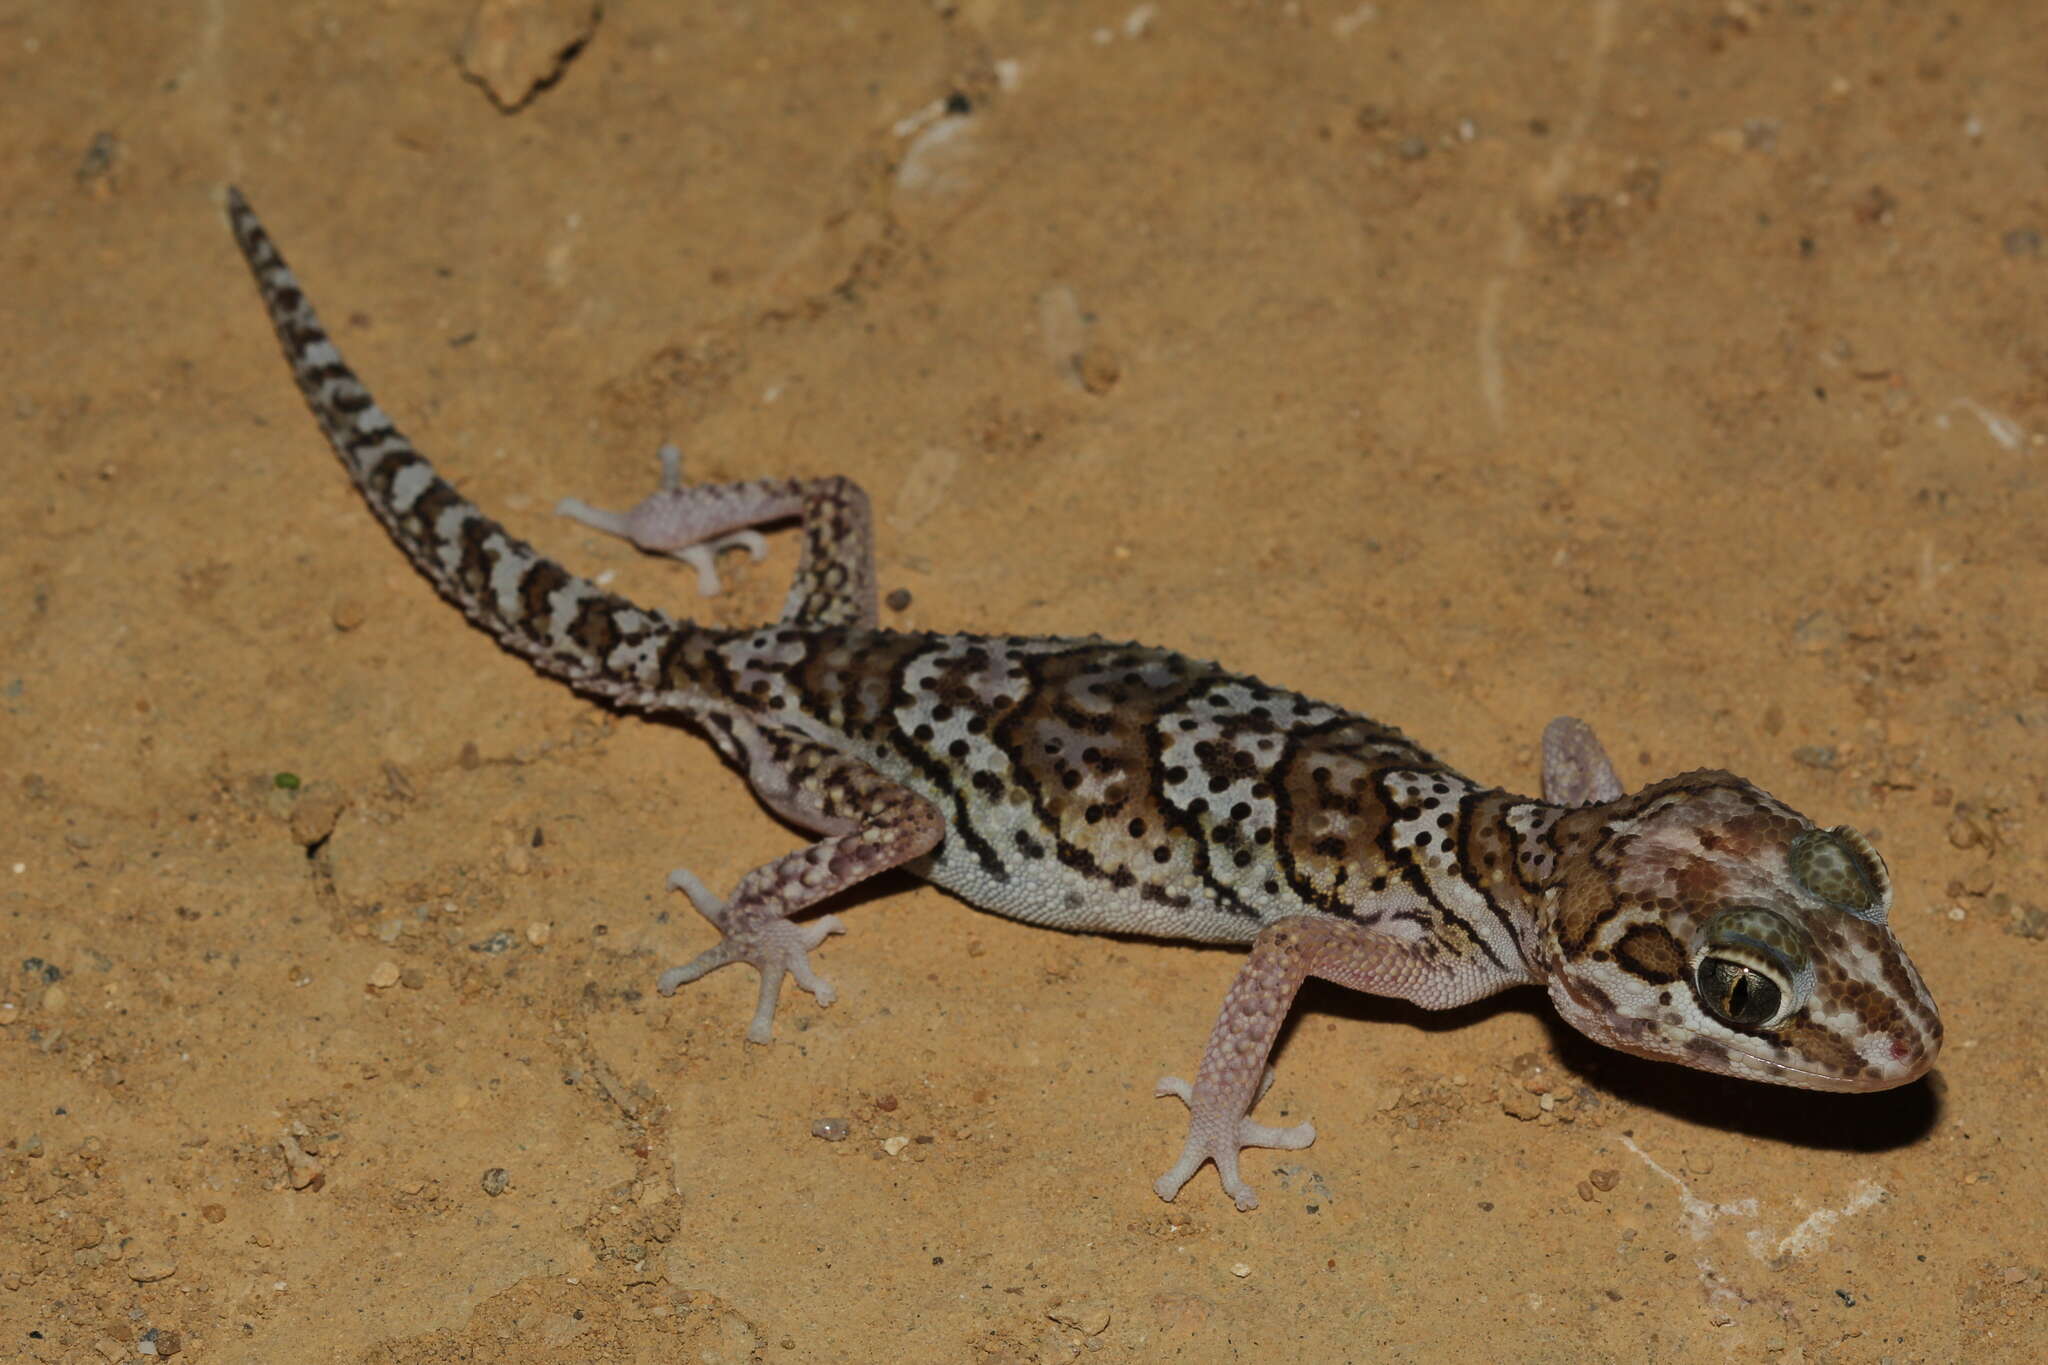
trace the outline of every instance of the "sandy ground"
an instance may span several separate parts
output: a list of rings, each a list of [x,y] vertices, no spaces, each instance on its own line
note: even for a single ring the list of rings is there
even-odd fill
[[[2048,600],[2048,32],[2023,4],[1487,3],[611,5],[556,83],[506,114],[456,64],[469,4],[24,4],[0,12],[6,462],[0,553],[0,1359],[293,1361],[2038,1360],[2048,1348],[2042,1085]],[[1192,1067],[1237,957],[1223,950],[1061,935],[1005,922],[903,878],[860,898],[822,960],[841,1002],[786,998],[772,1048],[741,1041],[755,981],[731,971],[663,1001],[652,978],[710,940],[662,879],[678,863],[723,886],[794,841],[687,730],[607,713],[524,669],[435,598],[361,509],[294,393],[218,209],[225,183],[248,191],[379,398],[454,480],[516,530],[637,598],[730,624],[772,616],[794,559],[788,536],[705,603],[685,572],[550,515],[565,494],[617,506],[647,490],[665,436],[702,479],[843,472],[872,490],[893,625],[1145,638],[1390,720],[1474,776],[1530,789],[1539,727],[1559,711],[1594,720],[1633,783],[1698,765],[1733,767],[1819,820],[1867,828],[1898,879],[1897,927],[1943,1006],[1950,1044],[1928,1081],[1881,1096],[1818,1097],[1632,1061],[1569,1036],[1534,991],[1442,1017],[1330,990],[1304,996],[1263,1115],[1317,1122],[1312,1150],[1252,1155],[1265,1207],[1240,1216],[1205,1171],[1172,1206],[1151,1194],[1183,1121],[1152,1079]]]

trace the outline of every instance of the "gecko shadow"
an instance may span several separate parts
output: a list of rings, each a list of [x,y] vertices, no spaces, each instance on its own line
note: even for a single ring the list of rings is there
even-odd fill
[[[1319,980],[1304,985],[1274,1053],[1279,1058],[1291,1033],[1311,1013],[1368,1026],[1404,1026],[1434,1033],[1463,1029],[1503,1013],[1537,1012],[1549,1033],[1550,1052],[1565,1074],[1559,1081],[1585,1087],[1600,1103],[1639,1106],[1699,1125],[1819,1150],[1876,1153],[1909,1146],[1926,1138],[1941,1120],[1944,1085],[1938,1071],[1900,1088],[1872,1093],[1822,1092],[1740,1079],[1614,1051],[1583,1036],[1550,1011],[1545,996],[1524,986],[1458,1008],[1430,1012],[1397,999],[1364,995]]]

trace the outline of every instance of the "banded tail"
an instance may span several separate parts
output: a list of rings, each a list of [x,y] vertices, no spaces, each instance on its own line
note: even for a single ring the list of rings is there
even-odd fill
[[[369,506],[407,556],[444,596],[513,653],[584,691],[646,705],[687,677],[682,653],[709,633],[611,593],[566,569],[507,531],[445,481],[391,421],[346,362],[257,215],[237,189],[228,187],[226,201],[230,225],[256,282],[300,391]]]

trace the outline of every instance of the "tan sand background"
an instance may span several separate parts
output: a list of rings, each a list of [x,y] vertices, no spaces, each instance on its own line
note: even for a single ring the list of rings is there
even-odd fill
[[[2048,693],[2048,27],[2028,4],[1676,3],[611,3],[557,82],[508,115],[457,64],[471,3],[101,4],[0,10],[0,422],[0,1359],[273,1361],[2029,1361],[2048,1353],[2043,1103]],[[1227,951],[1063,935],[1008,923],[903,879],[859,899],[821,960],[841,1003],[786,999],[772,1049],[742,1043],[754,979],[724,972],[665,1002],[651,982],[710,935],[661,880],[678,863],[722,887],[793,840],[688,731],[607,713],[525,670],[433,596],[362,510],[293,391],[218,209],[226,182],[248,191],[377,396],[450,476],[517,531],[641,600],[731,624],[773,615],[794,559],[788,537],[705,604],[685,571],[553,517],[559,496],[618,506],[646,492],[665,436],[703,479],[843,472],[874,494],[889,622],[923,629],[1102,634],[1169,644],[1390,720],[1474,776],[1530,789],[1539,727],[1559,711],[1595,721],[1631,783],[1702,765],[1734,768],[1818,819],[1868,828],[1893,865],[1898,928],[1944,1008],[1950,1044],[1928,1082],[1884,1096],[1816,1097],[1634,1062],[1568,1036],[1533,991],[1440,1018],[1330,990],[1305,995],[1262,1115],[1319,1125],[1312,1150],[1252,1155],[1265,1208],[1239,1216],[1205,1171],[1172,1206],[1150,1193],[1183,1121],[1151,1081],[1192,1066],[1237,958]]]

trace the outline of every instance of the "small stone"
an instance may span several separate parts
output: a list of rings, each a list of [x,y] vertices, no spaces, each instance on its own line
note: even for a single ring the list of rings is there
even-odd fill
[[[1091,395],[1101,396],[1113,388],[1121,376],[1121,361],[1113,350],[1099,344],[1091,344],[1075,358],[1075,370],[1083,389]]]
[[[2048,940],[2048,911],[2038,905],[2027,904],[2012,909],[2006,932],[2030,940]]]
[[[359,601],[352,598],[337,601],[330,610],[330,621],[337,631],[344,633],[352,631],[363,625],[367,618],[366,607]]]
[[[844,1141],[850,1133],[850,1122],[846,1117],[833,1116],[814,1119],[809,1127],[812,1136],[821,1140],[835,1143]]]
[[[1229,1267],[1229,1272],[1234,1276],[1241,1279],[1246,1278],[1252,1273],[1251,1268],[1247,1263],[1237,1262]]]
[[[1812,652],[1840,645],[1846,637],[1846,629],[1834,614],[1823,609],[1803,617],[1795,624],[1793,632],[1795,644],[1803,651]]]
[[[551,87],[594,36],[602,15],[600,0],[480,0],[471,16],[457,55],[463,76],[482,87],[500,112],[516,111],[541,91]]]
[[[286,1163],[289,1185],[296,1190],[311,1189],[316,1192],[324,1186],[324,1170],[317,1159],[303,1150],[295,1136],[288,1134],[280,1140],[280,1147]]]
[[[1583,1180],[1577,1182],[1576,1189],[1578,1195],[1582,1201],[1591,1202],[1596,1199],[1596,1191],[1589,1181]]]
[[[176,1272],[177,1262],[163,1251],[152,1250],[130,1257],[125,1263],[124,1268],[129,1278],[136,1283],[152,1283],[168,1278]]]
[[[1620,1171],[1615,1169],[1597,1169],[1590,1172],[1588,1178],[1593,1187],[1602,1192],[1610,1192],[1617,1187],[1620,1179]]]
[[[200,1211],[203,1219],[208,1223],[217,1224],[223,1222],[227,1216],[227,1211],[224,1205],[217,1203],[210,1203],[202,1206]]]
[[[367,982],[373,989],[384,990],[399,983],[402,974],[400,967],[394,961],[386,960],[378,963],[372,970]]]
[[[333,783],[315,782],[302,787],[292,804],[289,823],[294,841],[304,847],[311,848],[331,837],[340,815],[347,806],[347,799]]]
[[[480,1182],[482,1190],[489,1196],[494,1198],[503,1194],[509,1186],[510,1180],[509,1173],[506,1169],[493,1167],[484,1172]]]
[[[504,850],[501,860],[506,871],[515,876],[524,876],[531,872],[532,866],[532,858],[530,853],[525,847],[515,846]]]
[[[901,1153],[910,1143],[910,1138],[902,1135],[896,1135],[885,1139],[881,1145],[884,1151],[892,1157]]]
[[[1512,1117],[1525,1122],[1536,1119],[1542,1112],[1539,1099],[1520,1086],[1511,1084],[1502,1086],[1499,1091],[1499,1099],[1502,1111]]]
[[[1411,136],[1403,139],[1396,145],[1396,154],[1404,160],[1418,161],[1427,157],[1430,149],[1425,139]]]
[[[544,921],[533,921],[526,926],[525,934],[527,941],[533,946],[538,947],[546,945],[552,937],[552,925]]]
[[[912,604],[912,595],[908,589],[899,587],[891,591],[884,600],[886,605],[891,611],[900,612],[907,610]]]
[[[1096,1336],[1105,1330],[1112,1318],[1108,1305],[1097,1300],[1082,1300],[1058,1306],[1048,1311],[1048,1318],[1087,1336]]]

